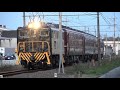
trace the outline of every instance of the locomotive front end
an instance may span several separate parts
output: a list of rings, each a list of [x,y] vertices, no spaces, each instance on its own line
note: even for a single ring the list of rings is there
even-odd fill
[[[29,23],[27,27],[19,27],[17,31],[18,32],[17,43],[18,46],[17,47],[18,53],[17,51],[19,58],[18,63],[22,62],[21,63],[21,65],[22,65],[26,68],[30,69],[39,68],[46,68],[51,65],[50,58],[51,57],[49,57],[51,53],[50,50],[50,30],[49,26],[46,26],[48,25],[42,22],[37,22],[39,23],[34,22],[30,22],[32,23]]]

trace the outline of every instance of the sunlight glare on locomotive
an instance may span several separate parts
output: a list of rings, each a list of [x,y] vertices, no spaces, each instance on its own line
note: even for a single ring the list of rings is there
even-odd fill
[[[41,28],[41,26],[40,22],[32,22],[28,24],[28,28],[33,29],[37,29]]]
[[[28,28],[30,28],[30,30],[33,26],[32,22],[28,24]]]

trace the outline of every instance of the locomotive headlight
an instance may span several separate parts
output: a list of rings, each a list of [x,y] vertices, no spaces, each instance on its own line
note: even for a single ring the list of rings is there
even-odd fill
[[[28,28],[33,28],[33,23],[29,23],[28,26]]]
[[[38,29],[42,27],[41,26],[40,22],[32,22],[28,24],[28,28],[34,29]]]
[[[41,26],[42,25],[38,22],[34,22],[33,25],[34,30],[35,29],[39,29]]]

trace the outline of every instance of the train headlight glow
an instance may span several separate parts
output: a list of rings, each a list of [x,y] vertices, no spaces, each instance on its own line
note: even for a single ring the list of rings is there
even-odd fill
[[[41,26],[40,22],[32,22],[28,24],[28,28],[34,29],[38,29],[42,27]]]
[[[28,28],[33,28],[33,24],[31,22],[29,25],[28,23]]]
[[[33,25],[34,30],[35,29],[39,29],[41,26],[42,25],[38,22],[34,22]]]

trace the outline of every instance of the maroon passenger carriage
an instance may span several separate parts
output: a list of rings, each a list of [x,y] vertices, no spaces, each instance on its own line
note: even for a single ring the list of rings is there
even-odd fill
[[[64,43],[63,48],[63,54],[65,63],[63,64],[68,65],[72,65],[74,63],[79,63],[79,61],[86,62],[89,60],[90,61],[91,61],[93,57],[94,60],[98,60],[98,52],[97,37],[95,37],[95,36],[88,33],[86,33],[82,31],[74,29],[64,26],[62,26],[63,38],[63,42],[64,40],[63,45]],[[100,50],[101,48],[101,59],[103,55],[103,53],[104,45],[102,40],[101,39],[100,46],[101,44]],[[54,57],[54,62],[55,60],[58,64],[59,56],[60,55],[53,55],[52,53],[52,60]],[[56,28],[58,28],[56,31],[57,33],[55,34],[58,34],[59,33],[59,25],[55,24],[50,24]],[[51,43],[54,44],[56,43]],[[52,28],[51,29],[52,31]]]
[[[95,60],[98,60],[98,56],[97,41],[97,37],[96,37],[93,35],[86,33],[82,31],[76,30],[68,27],[64,27],[63,25],[64,35],[64,48],[65,54],[64,56],[66,64],[78,63],[80,60],[84,62],[88,62],[87,61],[92,59],[94,57]],[[101,41],[101,56],[103,56],[103,50],[104,46],[102,40]]]

